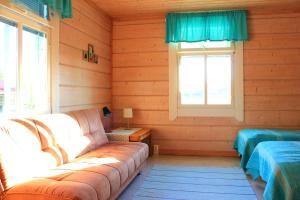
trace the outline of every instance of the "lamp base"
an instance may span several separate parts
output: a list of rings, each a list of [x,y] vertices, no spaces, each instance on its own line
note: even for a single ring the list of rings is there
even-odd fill
[[[131,119],[127,118],[127,128],[126,126],[125,130],[130,130],[131,129],[130,126],[130,120]]]
[[[112,121],[111,117],[104,117],[103,120],[103,126],[106,133],[111,133],[112,132],[111,127],[112,125]]]

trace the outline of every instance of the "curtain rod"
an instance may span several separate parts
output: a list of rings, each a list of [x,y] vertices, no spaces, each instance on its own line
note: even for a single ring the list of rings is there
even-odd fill
[[[167,14],[172,13],[209,13],[218,12],[222,12],[237,11],[247,11],[247,9],[231,9],[229,10],[215,10],[199,11],[174,11],[174,12],[172,11],[167,13]]]

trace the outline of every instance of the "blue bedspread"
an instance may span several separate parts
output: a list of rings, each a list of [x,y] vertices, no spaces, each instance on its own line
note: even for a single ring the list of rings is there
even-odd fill
[[[234,147],[238,152],[241,156],[241,161],[240,165],[245,171],[246,165],[253,151],[257,144],[264,141],[300,141],[300,130],[295,130],[273,129],[242,129],[244,130],[240,130],[238,134],[234,143]]]
[[[256,179],[259,175],[265,182],[266,180],[266,185],[264,193],[264,200],[300,200],[300,142],[274,141],[269,142],[263,142],[258,144],[250,158],[247,167],[248,172]]]

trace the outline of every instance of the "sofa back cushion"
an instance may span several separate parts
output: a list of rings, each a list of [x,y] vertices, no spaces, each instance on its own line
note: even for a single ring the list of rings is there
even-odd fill
[[[90,149],[89,146],[91,142],[89,138],[84,136],[78,123],[75,119],[65,114],[50,114],[46,115],[41,115],[31,119],[36,125],[38,131],[41,136],[41,140],[42,146],[46,147],[50,145],[56,146],[62,154],[63,159],[63,163],[67,163],[71,161],[80,155],[84,153]]]
[[[84,136],[88,137],[90,140],[90,147],[89,151],[97,148],[103,145],[108,143],[108,139],[105,133],[102,123],[100,115],[98,109],[89,109],[85,110],[75,111],[65,113],[71,116],[73,118],[77,120],[81,128],[81,130]]]
[[[10,188],[17,184],[28,181],[39,175],[44,173],[45,171],[49,169],[57,166],[57,161],[55,157],[51,154],[47,152],[42,151],[42,148],[39,135],[34,123],[26,120],[9,120],[1,122],[0,127],[0,176],[3,189],[5,190]]]

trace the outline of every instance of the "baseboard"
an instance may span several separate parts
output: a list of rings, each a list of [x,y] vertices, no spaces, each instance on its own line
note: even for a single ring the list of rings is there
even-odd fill
[[[161,148],[159,152],[160,155],[170,155],[187,156],[200,156],[217,157],[238,157],[238,156],[237,152],[233,150],[234,151],[211,151],[193,150],[185,150],[163,149]]]

